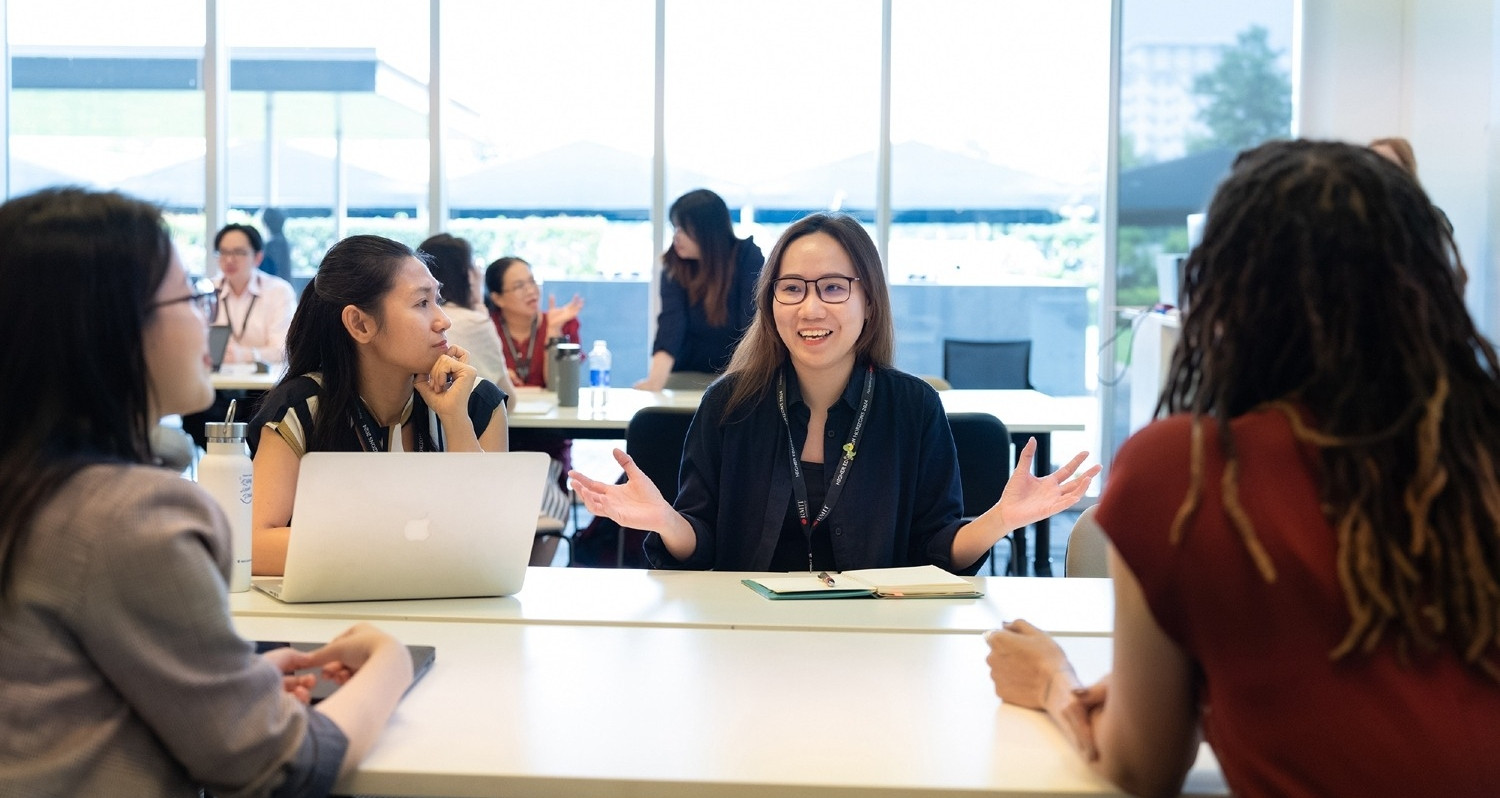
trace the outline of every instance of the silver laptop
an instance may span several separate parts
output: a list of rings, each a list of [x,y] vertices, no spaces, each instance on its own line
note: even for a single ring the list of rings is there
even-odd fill
[[[538,519],[549,458],[541,452],[483,453],[341,453],[313,452],[301,460],[284,576],[254,579],[255,587],[287,603],[512,595],[522,588]]]

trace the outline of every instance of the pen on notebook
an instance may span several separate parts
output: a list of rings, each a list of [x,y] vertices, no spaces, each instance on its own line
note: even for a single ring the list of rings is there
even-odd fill
[[[817,578],[829,587],[835,586],[835,580],[826,571],[818,573]]]

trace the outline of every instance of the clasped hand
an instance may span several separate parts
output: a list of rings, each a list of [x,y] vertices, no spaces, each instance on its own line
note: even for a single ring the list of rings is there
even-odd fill
[[[1108,677],[1089,687],[1082,686],[1064,652],[1052,638],[1025,620],[1018,619],[983,635],[991,650],[986,659],[997,696],[1008,704],[1047,712],[1075,749],[1089,761],[1097,760],[1098,752],[1094,730],[1094,720],[1104,704],[1108,694]]]
[[[401,645],[388,634],[368,623],[359,623],[349,628],[325,645],[312,651],[286,647],[266,651],[262,656],[282,673],[283,689],[305,704],[310,701],[311,691],[317,683],[318,675],[310,673],[300,675],[297,671],[320,666],[322,677],[343,685],[369,660],[377,647]],[[406,683],[412,679],[409,659],[407,664]]]

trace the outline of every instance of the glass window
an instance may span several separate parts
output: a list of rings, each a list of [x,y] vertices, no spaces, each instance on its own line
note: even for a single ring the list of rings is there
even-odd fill
[[[204,96],[199,78],[205,27],[204,7],[195,0],[157,0],[149,14],[132,4],[103,4],[86,0],[8,0],[11,92],[9,115],[10,196],[18,196],[47,186],[65,184],[124,190],[149,199],[160,199],[147,176],[196,156],[199,169],[174,175],[174,187],[199,198],[186,206],[168,204],[168,220],[185,266],[191,271],[203,271]]]
[[[898,365],[913,373],[944,375],[943,340],[1031,340],[1031,383],[1056,397],[1088,393],[1086,357],[1095,316],[1091,309],[1102,268],[1100,213],[1107,151],[1110,5],[1106,0],[1066,0],[1043,3],[996,3],[985,0],[903,0],[892,7],[892,221],[888,260],[898,328]]]
[[[450,215],[446,231],[468,239],[482,263],[513,254],[528,261],[543,284],[543,308],[552,297],[561,305],[579,294],[586,304],[579,324],[585,340],[606,339],[615,355],[612,382],[626,387],[645,376],[650,276],[654,256],[650,218],[654,137],[655,3],[650,0],[528,0],[501,4],[485,0],[461,0],[443,3],[443,78],[448,99],[444,122],[445,164]]]
[[[1195,224],[1237,152],[1266,140],[1291,136],[1292,96],[1291,49],[1295,6],[1293,0],[1259,0],[1231,5],[1206,5],[1188,0],[1128,0],[1123,4],[1119,157],[1120,161],[1115,313],[1106,316],[1113,327],[1114,373],[1104,377],[1116,390],[1106,446],[1111,453],[1128,434],[1153,418],[1163,373],[1176,340],[1179,268],[1189,249]]]
[[[310,277],[327,249],[342,236],[365,233],[387,236],[414,246],[425,238],[429,155],[428,137],[429,19],[428,4],[388,0],[331,0],[314,4],[292,0],[265,0],[255,3],[221,3],[232,63],[228,142],[230,220],[254,224],[268,234],[265,210],[274,207],[285,220],[282,232],[289,245],[292,277]],[[277,263],[276,270],[285,278],[289,274]]]
[[[797,0],[769,0],[748,5],[674,1],[667,4],[665,137],[668,169],[666,189],[667,204],[690,189],[702,187],[718,192],[738,215],[740,236],[752,235],[766,252],[788,223],[812,210],[843,209],[873,223],[880,102],[881,16],[878,4],[849,0],[808,3]]]

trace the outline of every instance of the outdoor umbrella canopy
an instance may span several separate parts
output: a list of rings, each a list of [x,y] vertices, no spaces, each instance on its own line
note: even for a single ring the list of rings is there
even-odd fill
[[[1121,172],[1119,183],[1119,223],[1123,225],[1144,226],[1168,226],[1185,225],[1187,215],[1204,211],[1218,183],[1226,176],[1237,151],[1232,148],[1217,148]]]
[[[1059,181],[918,142],[904,142],[892,146],[892,207],[899,211],[922,209],[956,211],[1006,209],[1055,209],[1089,194]],[[876,157],[873,152],[856,155],[754,186],[754,203],[760,208],[846,208],[869,209],[875,207]]]
[[[450,206],[457,210],[512,210],[516,209],[559,210],[639,211],[643,214],[651,205],[652,159],[593,142],[577,141],[527,157],[490,166],[450,181],[447,195]],[[711,187],[733,207],[742,199],[733,190],[721,189],[723,183],[696,172],[668,167],[667,186]]]
[[[336,159],[284,144],[277,147],[277,190],[274,198],[268,198],[266,183],[265,148],[261,141],[236,144],[229,148],[229,204],[234,207],[258,207],[268,204],[296,208],[332,208],[335,201]],[[123,181],[118,187],[123,191],[171,208],[196,210],[204,207],[204,158],[199,156]],[[351,208],[395,208],[413,210],[425,201],[425,186],[387,176],[374,171],[346,164],[345,171],[347,204]]]

